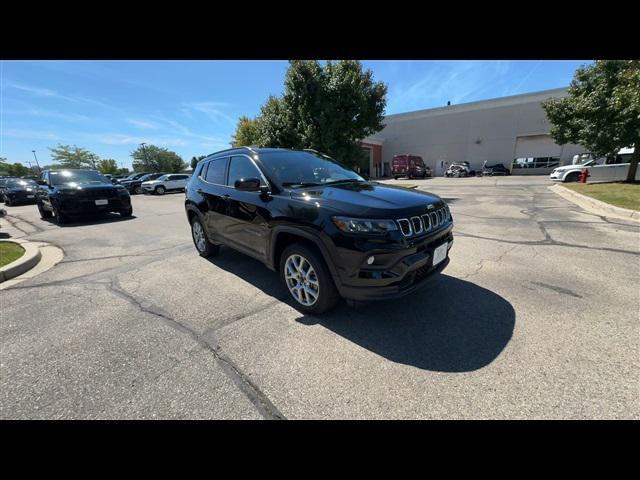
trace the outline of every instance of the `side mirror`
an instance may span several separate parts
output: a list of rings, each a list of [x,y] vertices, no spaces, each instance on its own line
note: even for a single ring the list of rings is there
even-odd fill
[[[235,189],[241,191],[261,191],[260,185],[261,181],[257,178],[249,178],[245,179],[236,180],[234,184]]]
[[[38,179],[40,180],[36,180],[36,183],[39,185],[46,186],[48,185],[46,181],[42,180]]]

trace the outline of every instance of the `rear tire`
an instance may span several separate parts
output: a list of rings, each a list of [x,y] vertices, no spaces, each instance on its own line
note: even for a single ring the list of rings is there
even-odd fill
[[[206,258],[212,257],[218,255],[220,250],[220,246],[212,244],[209,240],[205,230],[200,220],[197,216],[194,216],[191,222],[191,226],[192,238],[197,251],[201,257]]]
[[[134,189],[134,194],[142,194],[143,192],[143,190],[141,186],[136,186]]]
[[[120,216],[124,218],[131,217],[133,212],[132,206],[127,209],[124,209],[119,211]]]
[[[339,302],[340,298],[328,268],[322,256],[312,248],[301,243],[293,243],[285,248],[280,258],[279,270],[281,279],[288,292],[294,307],[302,313],[311,314],[321,314],[331,309]],[[303,259],[300,265],[300,271],[295,267],[297,259]],[[317,296],[313,301],[313,295],[306,292],[315,292]],[[298,291],[299,298],[292,292]],[[304,275],[305,270],[310,276]]]
[[[6,206],[13,206],[13,204],[10,198],[9,197],[5,197],[5,201],[4,202]]]

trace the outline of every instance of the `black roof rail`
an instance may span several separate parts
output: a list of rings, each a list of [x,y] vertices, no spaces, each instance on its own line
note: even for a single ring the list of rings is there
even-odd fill
[[[212,156],[236,150],[248,150],[255,154],[257,154],[257,152],[253,149],[256,148],[261,148],[257,146],[240,146],[238,147],[234,147],[214,152],[206,156],[205,158],[212,157]]]
[[[328,155],[325,154],[316,150],[307,148],[308,149],[303,149],[303,151],[306,151],[315,153],[329,159],[333,160],[333,158]]]

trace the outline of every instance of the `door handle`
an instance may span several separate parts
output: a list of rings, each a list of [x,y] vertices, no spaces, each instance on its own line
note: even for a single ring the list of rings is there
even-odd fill
[[[224,198],[226,200],[230,198],[230,194],[225,194],[221,197]]]
[[[200,194],[204,193],[203,189],[201,188],[199,188],[195,191]]]

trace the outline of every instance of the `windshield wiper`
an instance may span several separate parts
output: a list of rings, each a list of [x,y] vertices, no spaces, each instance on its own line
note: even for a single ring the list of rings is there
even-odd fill
[[[284,187],[302,187],[313,186],[317,186],[321,185],[321,184],[314,182],[283,182],[282,185]]]
[[[323,185],[335,184],[340,183],[353,183],[351,182],[359,183],[363,183],[367,182],[365,180],[353,179],[339,179],[341,180],[337,180],[329,182],[325,182]]]

